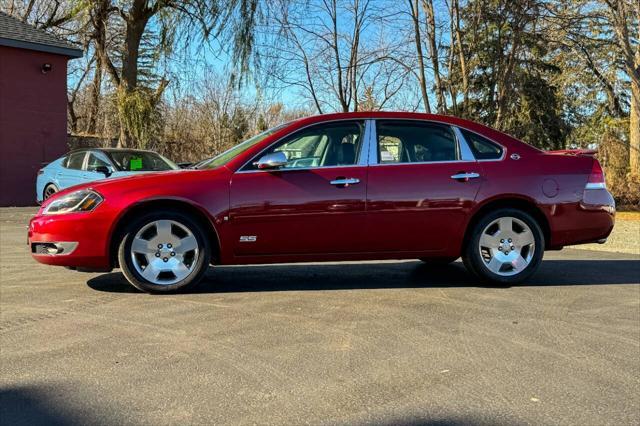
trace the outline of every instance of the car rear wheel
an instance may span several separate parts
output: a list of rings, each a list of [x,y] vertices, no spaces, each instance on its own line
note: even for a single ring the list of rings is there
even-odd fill
[[[118,258],[121,269],[129,282],[140,290],[148,292],[172,292],[184,289],[199,282],[207,270],[211,256],[210,244],[200,224],[189,216],[178,212],[148,214],[134,221],[127,229],[118,249]]]
[[[534,218],[521,210],[513,209],[500,209],[484,216],[473,228],[469,239],[464,251],[463,260],[466,268],[483,280],[506,285],[522,282],[532,275],[538,268],[542,260],[544,249],[544,236],[540,227]]]
[[[43,199],[45,200],[49,198],[53,195],[59,191],[57,187],[53,184],[48,184],[45,188],[43,194]]]

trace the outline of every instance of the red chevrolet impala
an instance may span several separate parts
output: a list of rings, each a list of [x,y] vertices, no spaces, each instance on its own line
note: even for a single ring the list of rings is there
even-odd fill
[[[446,116],[405,113],[378,112],[323,115],[297,120],[264,132],[209,160],[196,169],[113,179],[72,187],[49,198],[29,224],[29,243],[33,257],[39,262],[81,270],[106,271],[119,266],[128,280],[140,290],[155,292],[175,291],[200,281],[210,264],[223,265],[292,262],[418,258],[429,263],[449,263],[461,256],[467,269],[481,279],[507,285],[525,280],[538,269],[545,250],[557,250],[566,245],[604,241],[613,229],[615,208],[598,161],[582,151],[545,152],[477,123]]]

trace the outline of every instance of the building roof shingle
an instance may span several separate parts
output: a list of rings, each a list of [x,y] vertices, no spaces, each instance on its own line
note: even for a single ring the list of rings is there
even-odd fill
[[[36,28],[0,11],[0,46],[12,47],[33,50],[62,55],[74,58],[81,57],[84,52],[75,46],[43,30]]]

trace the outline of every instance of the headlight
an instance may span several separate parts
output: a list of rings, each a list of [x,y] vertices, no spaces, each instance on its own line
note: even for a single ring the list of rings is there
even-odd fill
[[[91,211],[97,207],[104,199],[97,193],[91,190],[78,190],[60,198],[54,200],[44,208],[42,214],[50,214],[48,215],[76,212],[86,212]]]

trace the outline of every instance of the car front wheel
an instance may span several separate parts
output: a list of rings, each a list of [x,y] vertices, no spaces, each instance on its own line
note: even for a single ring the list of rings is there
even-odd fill
[[[45,188],[43,194],[43,199],[46,200],[56,193],[58,192],[58,188],[53,184],[48,184]]]
[[[210,245],[200,224],[190,216],[177,212],[148,214],[134,221],[127,229],[121,241],[118,252],[118,258],[121,269],[129,282],[140,290],[148,292],[174,292],[195,284],[201,280],[207,270],[211,256]]]
[[[545,242],[543,233],[536,220],[530,215],[520,210],[514,209],[499,209],[484,216],[473,228],[469,239],[465,248],[463,258],[465,266],[472,272],[483,280],[505,285],[519,283],[531,276],[538,268],[542,260]]]

